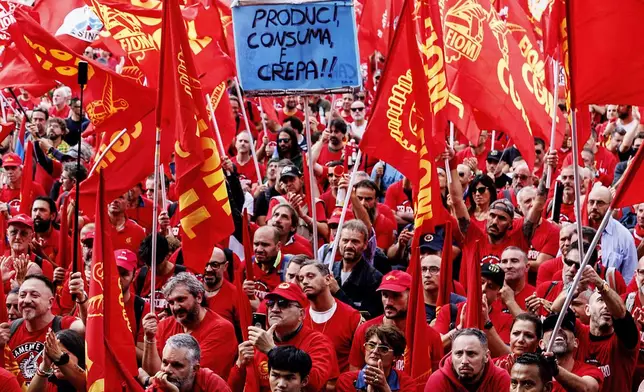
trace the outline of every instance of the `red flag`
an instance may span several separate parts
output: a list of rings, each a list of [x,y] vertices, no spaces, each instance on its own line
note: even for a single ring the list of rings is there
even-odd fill
[[[429,336],[427,333],[427,327],[420,260],[420,253],[419,242],[421,234],[419,230],[415,230],[412,242],[410,264],[407,272],[412,276],[412,284],[409,296],[408,309],[405,328],[405,334],[407,345],[404,358],[405,362],[404,368],[406,373],[410,375],[417,385],[417,390],[422,390],[428,378],[432,371],[432,359],[428,350],[418,348],[430,347]]]
[[[31,209],[34,197],[32,188],[33,184],[33,145],[31,141],[27,141],[26,148],[23,164],[23,167],[21,181],[19,213],[31,216]]]
[[[58,252],[56,256],[56,264],[60,267],[67,268],[71,262],[71,258],[69,253],[70,247],[68,216],[67,211],[69,203],[69,196],[64,198],[63,202],[60,208],[60,232],[58,246]]]
[[[473,252],[475,257],[468,258],[467,270],[468,270],[466,282],[467,290],[466,315],[463,325],[464,328],[473,328],[482,329],[483,327],[484,321],[481,314],[482,304],[482,293],[481,270],[480,258],[478,256],[478,243],[472,244],[477,251]],[[490,264],[490,268],[501,268],[494,264]]]
[[[210,97],[212,107],[215,111],[215,116],[218,126],[221,138],[225,148],[229,147],[229,144],[233,143],[236,135],[236,125],[231,106],[228,92],[226,86],[226,82],[222,82],[214,89]]]
[[[568,1],[568,24],[571,86],[573,108],[580,104],[605,104],[644,105],[644,91],[640,88],[644,83],[644,71],[641,66],[644,61],[644,42],[626,38],[639,36],[639,27],[644,17],[644,3],[640,0],[622,0],[617,7],[614,3],[598,0],[587,0],[582,2],[576,1]],[[629,53],[628,61],[615,61],[622,57],[624,53]],[[602,48],[601,56],[597,56],[597,46]],[[587,66],[592,63],[592,67]]]
[[[589,105],[582,105],[573,110],[576,117],[577,123],[576,132],[577,130],[577,147],[578,149],[580,162],[583,167],[583,162],[581,156],[584,146],[588,140],[591,136],[592,132],[591,127],[592,115],[589,109]]]
[[[163,11],[161,58],[159,74],[159,89],[157,111],[157,127],[174,133],[177,139],[175,158],[177,186],[177,192],[179,196],[179,218],[181,222],[183,253],[188,267],[198,271],[203,270],[215,245],[230,235],[234,228],[231,216],[231,209],[228,197],[225,176],[221,166],[221,161],[212,130],[209,126],[202,89],[197,76],[190,47],[177,0],[170,0],[165,3]]]
[[[11,123],[0,123],[0,143],[4,141],[11,133],[15,128],[15,123],[9,122]]]
[[[633,159],[628,164],[628,168],[621,179],[614,198],[612,202],[611,207],[615,209],[631,206],[644,202],[644,181],[641,180],[644,178],[644,156],[643,149],[639,148],[637,153]]]
[[[248,214],[245,208],[243,212],[242,223],[242,238],[244,253],[244,258],[245,272],[246,280],[255,280],[254,272],[252,264],[253,263],[252,256],[254,254],[253,247],[253,238],[251,237],[250,224]]]
[[[42,0],[38,0],[33,7],[33,11],[37,12],[39,16],[41,26],[51,34],[57,36],[59,40],[75,51],[82,51],[94,41],[98,38],[99,33],[103,26],[101,22],[91,10],[84,4],[83,0],[67,0],[63,2]]]
[[[129,79],[125,78],[89,59],[88,76],[88,83],[85,88],[84,96],[85,108],[87,114],[94,126],[106,129],[121,129],[126,128],[137,122],[154,108],[154,90],[140,85]],[[58,81],[73,88],[77,85],[77,62],[87,60],[75,53],[46,31],[37,23],[20,9],[16,9],[14,14],[17,22],[11,25],[8,29],[12,36],[18,50],[29,62],[34,69],[43,77]]]
[[[548,2],[547,7],[543,10],[542,19],[543,38],[544,54],[560,61],[564,59],[563,51],[567,45],[566,41],[567,37],[565,0],[554,0]]]
[[[151,1],[143,7],[139,2],[86,0],[105,25],[105,28],[121,46],[133,64],[138,65],[145,75],[151,87],[155,87],[159,76],[160,46],[161,48],[162,1]],[[227,78],[235,74],[235,64],[226,53],[226,44],[225,37],[218,6],[205,7],[200,1],[191,5],[182,7],[182,22],[188,30],[189,47],[195,58],[196,74],[201,81],[204,90],[209,91],[215,88],[222,80],[220,75],[225,74]]]
[[[128,385],[134,391],[143,391],[142,387],[133,381],[138,373],[134,344],[131,338],[132,334],[132,326],[127,318],[123,305],[123,295],[119,282],[119,275],[110,239],[111,228],[107,215],[107,201],[105,197],[103,176],[99,175],[98,193],[96,199],[96,231],[89,289],[88,312],[88,318],[86,328],[86,353],[88,366],[87,383],[89,390],[121,391],[124,385]],[[118,360],[111,354],[111,350],[118,353]]]
[[[277,113],[275,109],[275,99],[272,97],[258,97],[260,104],[263,111],[266,115],[268,120],[271,120],[279,124],[279,120],[277,116]]]
[[[449,305],[451,293],[453,292],[452,253],[452,222],[448,220],[445,224],[445,231],[442,254],[441,257],[440,276],[440,280],[437,300],[436,303],[437,312],[440,311],[440,306]]]
[[[368,1],[364,4],[358,26],[358,39],[360,51],[360,59],[362,63],[367,62],[369,57],[376,51],[384,54],[388,53],[389,46],[393,38],[395,22],[398,18],[402,9],[403,0],[382,0],[380,1]]]

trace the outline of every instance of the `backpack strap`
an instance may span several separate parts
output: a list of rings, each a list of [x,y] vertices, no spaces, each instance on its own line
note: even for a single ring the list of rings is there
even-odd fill
[[[10,330],[9,341],[11,338],[22,324],[24,321],[23,317],[15,320],[11,323]]]
[[[456,327],[457,309],[458,311],[457,305],[455,304],[450,303],[449,305],[450,307],[450,323],[449,328],[450,330]]]
[[[559,282],[560,281],[552,281],[550,285],[546,291],[544,295],[544,297],[545,299],[552,290]]]
[[[135,295],[140,296],[148,273],[148,268],[147,266],[143,266],[140,270],[136,281],[137,285],[136,286],[136,291]]]
[[[628,294],[625,301],[625,306],[628,312],[632,312],[633,306],[634,308],[635,298],[636,292],[632,292]]]

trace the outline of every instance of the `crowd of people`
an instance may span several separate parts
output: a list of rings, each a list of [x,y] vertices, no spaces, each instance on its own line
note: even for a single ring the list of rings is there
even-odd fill
[[[245,210],[251,218],[252,254],[242,254],[243,221],[238,218],[228,247],[215,247],[201,272],[184,266],[172,163],[163,176],[155,204],[153,174],[106,206],[125,310],[135,343],[140,385],[148,391],[244,391],[406,391],[636,391],[644,378],[644,358],[639,358],[644,322],[644,203],[613,212],[594,249],[589,246],[608,210],[620,179],[644,139],[638,110],[632,106],[592,106],[592,134],[581,153],[583,167],[574,168],[569,134],[559,149],[550,149],[542,139],[534,138],[535,164],[531,169],[505,134],[483,131],[476,142],[459,137],[437,161],[441,200],[453,223],[418,236],[426,325],[426,346],[410,348],[427,353],[432,372],[419,379],[412,379],[406,366],[406,324],[413,280],[409,272],[414,232],[413,184],[390,163],[367,155],[357,161],[358,146],[367,126],[371,97],[362,92],[341,95],[289,96],[260,111],[255,100],[229,94],[237,128],[222,160],[234,217]],[[80,114],[80,103],[64,85],[53,91],[51,100],[33,98],[25,91],[10,103],[9,121],[20,124],[22,107],[28,117],[26,139],[33,142],[33,172],[26,172],[15,131],[1,143],[2,167],[0,210],[6,231],[0,261],[8,318],[0,326],[0,344],[4,346],[4,369],[0,369],[0,391],[87,391],[85,331],[95,229],[92,215],[79,217],[81,256],[87,273],[72,272],[72,252],[59,249],[59,237],[73,235],[60,229],[61,216],[73,219],[73,188],[86,178],[96,153],[94,135],[83,134],[90,121]],[[464,328],[471,259],[480,265],[483,328]],[[243,332],[237,297],[246,295],[252,309],[252,325]],[[583,259],[581,251],[590,258],[568,309],[562,307]],[[33,179],[31,207],[20,206],[23,176]],[[450,285],[449,303],[436,306],[444,284]],[[451,254],[452,276],[441,270],[444,253]],[[581,178],[581,195],[575,195],[575,170]],[[349,200],[345,220],[339,227],[344,200]],[[555,324],[561,312],[566,314],[554,337]],[[251,129],[246,129],[241,107],[248,113]],[[305,126],[309,125],[313,135],[307,145]],[[575,211],[576,196],[580,198],[579,217]],[[254,272],[253,280],[244,274],[248,267]],[[448,159],[451,183],[444,168]],[[319,248],[312,248],[314,231]],[[241,290],[233,283],[242,276]],[[314,183],[308,181],[309,162]],[[156,219],[160,231],[151,232]],[[79,153],[83,166],[75,165]]]

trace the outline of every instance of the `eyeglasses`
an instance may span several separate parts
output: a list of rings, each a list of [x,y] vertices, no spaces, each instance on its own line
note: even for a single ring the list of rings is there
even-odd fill
[[[644,276],[644,269],[637,269],[636,271],[638,275],[643,276]]]
[[[285,299],[281,298],[276,301],[271,299],[267,300],[266,301],[266,305],[268,309],[272,309],[276,303],[280,309],[286,309],[290,307],[291,305],[295,305],[295,302]]]
[[[393,349],[388,346],[384,345],[380,345],[373,342],[367,342],[365,343],[364,344],[365,350],[372,351],[376,350],[377,348],[377,352],[382,355],[386,355],[387,354],[391,351],[393,351]]]
[[[518,179],[519,179],[523,181],[527,180],[530,177],[527,175],[523,174],[520,174],[516,175]]]
[[[483,194],[486,192],[487,188],[488,187],[479,187],[474,190],[474,193]]]
[[[291,139],[289,138],[280,138],[282,139],[277,139],[277,142],[280,143],[289,143]]]
[[[351,108],[352,113],[353,112],[362,111],[364,110],[364,107],[358,107],[356,108]]]
[[[423,275],[424,274],[428,273],[431,275],[435,275],[439,273],[440,271],[440,267],[432,266],[430,267],[421,267],[421,271]]]
[[[25,230],[9,230],[8,232],[8,236],[11,237],[15,237],[19,235],[22,237],[27,237],[30,233],[29,231]]]
[[[214,261],[206,264],[206,269],[209,268],[217,270],[218,269],[222,267],[226,264],[226,261],[222,262],[218,262]]]

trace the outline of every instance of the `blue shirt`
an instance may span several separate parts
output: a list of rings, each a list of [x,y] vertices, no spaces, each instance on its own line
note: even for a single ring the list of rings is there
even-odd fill
[[[383,194],[390,185],[402,179],[403,175],[399,171],[389,164],[382,162],[378,162],[373,168],[371,175],[371,178],[374,182],[376,179],[376,169],[380,166],[384,166],[383,175],[381,179],[380,185],[380,189]]]
[[[631,233],[615,219],[611,217],[607,225],[602,234],[601,241],[601,255],[602,265],[608,268],[613,267],[621,273],[627,286],[632,278],[637,267],[638,260],[637,255],[637,251]]]

